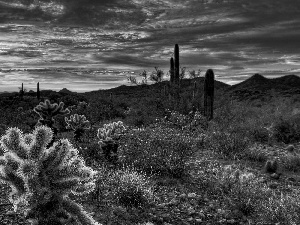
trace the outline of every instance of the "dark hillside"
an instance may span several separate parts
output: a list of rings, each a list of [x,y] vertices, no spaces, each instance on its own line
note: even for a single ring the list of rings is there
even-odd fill
[[[263,99],[261,98],[267,99],[273,97],[289,97],[300,94],[300,77],[293,75],[289,75],[271,79],[265,77],[259,74],[256,74],[248,79],[238,84],[232,86],[227,89],[228,93],[235,98],[241,100],[248,100]]]

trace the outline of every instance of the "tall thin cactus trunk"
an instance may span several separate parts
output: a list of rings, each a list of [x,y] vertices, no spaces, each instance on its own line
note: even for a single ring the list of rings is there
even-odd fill
[[[175,73],[174,75],[175,72],[174,61],[173,57],[171,57],[170,62],[170,72],[169,70],[170,74],[170,83],[173,84],[174,82],[174,77]]]
[[[196,96],[197,92],[197,83],[198,82],[194,81],[193,89],[192,100],[194,100]]]
[[[40,100],[40,95],[39,82],[37,84],[37,99]]]
[[[208,69],[205,75],[204,86],[204,117],[205,115],[208,119],[209,120],[213,119],[213,112],[214,94],[214,74],[213,70],[209,69]]]
[[[174,75],[175,80],[175,84],[179,85],[179,68],[180,70],[179,65],[179,45],[177,44],[175,44],[174,53],[174,61],[175,77]]]

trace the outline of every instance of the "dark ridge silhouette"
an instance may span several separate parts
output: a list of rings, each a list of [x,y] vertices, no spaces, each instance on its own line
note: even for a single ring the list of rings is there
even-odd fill
[[[244,81],[235,85],[233,85],[226,90],[232,96],[240,100],[258,99],[266,97],[287,97],[300,94],[300,77],[295,75],[288,75],[276,78],[269,79],[259,74],[256,74]]]
[[[70,94],[75,93],[71,91],[66,88],[63,88],[63,89],[59,91],[59,93],[63,93]]]

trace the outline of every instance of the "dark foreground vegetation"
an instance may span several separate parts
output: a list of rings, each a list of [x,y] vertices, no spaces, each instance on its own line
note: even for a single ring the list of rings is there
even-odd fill
[[[1,171],[0,177],[13,180],[13,174],[31,184],[32,194],[36,199],[53,199],[44,208],[58,209],[46,214],[33,207],[42,203],[32,201],[29,206],[24,203],[27,195],[20,180],[16,183],[18,188],[14,194],[10,194],[11,190],[7,183],[1,183],[0,218],[1,224],[29,224],[25,217],[27,211],[27,219],[40,218],[40,224],[49,224],[46,220],[59,224],[97,224],[153,224],[300,224],[299,176],[300,164],[300,114],[299,87],[287,88],[299,78],[287,76],[279,78],[281,86],[276,86],[274,80],[260,81],[263,77],[256,75],[240,84],[231,87],[220,82],[215,82],[215,99],[213,120],[208,120],[203,115],[203,78],[182,80],[178,102],[173,98],[167,82],[130,87],[122,86],[117,88],[81,94],[66,92],[41,91],[39,101],[34,93],[25,93],[22,97],[6,94],[2,95],[0,101],[0,115],[1,155],[17,154],[20,159],[16,160],[12,157],[0,158]],[[51,177],[48,186],[50,191],[37,189],[46,176]],[[197,84],[197,92],[193,96],[194,80]],[[43,108],[52,108],[47,115],[43,113]],[[54,172],[66,168],[64,175]],[[68,170],[72,165],[76,168],[76,173]],[[265,89],[269,85],[273,86],[273,90]],[[33,164],[41,160],[43,164]],[[60,102],[65,105],[53,105]],[[75,179],[66,179],[66,175]],[[51,163],[51,156],[56,163]],[[64,196],[61,200],[58,196]]]

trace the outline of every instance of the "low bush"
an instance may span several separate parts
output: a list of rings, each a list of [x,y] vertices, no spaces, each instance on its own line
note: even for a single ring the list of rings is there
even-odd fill
[[[122,164],[131,165],[146,172],[155,173],[155,172],[173,175],[176,177],[181,177],[185,170],[185,164],[196,150],[196,142],[188,135],[179,130],[161,127],[157,127],[151,128],[149,127],[142,130],[130,130],[122,139],[120,149],[119,148],[120,155],[119,159]]]
[[[274,125],[273,130],[273,135],[276,141],[285,143],[286,144],[297,142],[300,140],[300,126],[299,121],[294,118],[289,118],[282,119],[284,118],[279,118]]]
[[[103,200],[112,202],[114,204],[123,206],[129,208],[135,207],[136,208],[140,207],[144,207],[152,203],[155,199],[153,191],[154,187],[150,180],[150,178],[144,174],[140,172],[138,172],[132,168],[124,168],[116,171],[110,170],[102,166],[99,170],[99,174],[98,179],[96,183],[96,194],[99,201]]]
[[[240,158],[244,155],[249,143],[249,139],[242,133],[231,131],[222,131],[224,132],[218,131],[214,131],[209,135],[208,140],[208,144],[211,149],[216,152],[219,153],[227,158]]]

